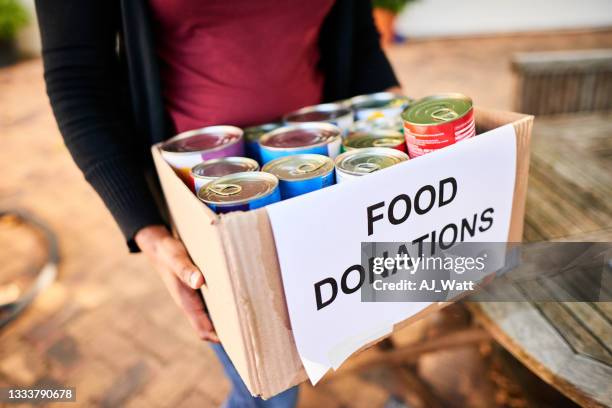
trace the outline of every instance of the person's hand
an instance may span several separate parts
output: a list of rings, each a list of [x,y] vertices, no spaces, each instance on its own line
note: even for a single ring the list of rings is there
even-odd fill
[[[192,262],[182,242],[172,236],[166,227],[158,225],[143,227],[135,236],[135,240],[140,249],[150,260],[159,274],[174,300],[183,311],[201,339],[206,341],[219,342],[213,326],[206,312],[200,295],[197,291],[204,283],[204,276]]]

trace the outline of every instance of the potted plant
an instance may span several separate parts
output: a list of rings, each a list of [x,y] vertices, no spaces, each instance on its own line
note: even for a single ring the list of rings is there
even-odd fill
[[[18,0],[0,0],[0,66],[5,66],[16,62],[19,56],[15,40],[19,29],[23,27],[28,23],[29,19],[27,12]]]
[[[396,17],[399,13],[407,4],[414,0],[372,0],[374,21],[381,37],[381,44],[384,46],[390,45],[393,41],[394,37],[394,26]]]

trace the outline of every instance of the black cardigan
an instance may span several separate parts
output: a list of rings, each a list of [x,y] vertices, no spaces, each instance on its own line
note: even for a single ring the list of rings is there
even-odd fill
[[[46,85],[52,108],[67,147],[88,182],[95,188],[120,227],[132,251],[138,250],[133,240],[135,233],[144,226],[165,223],[144,174],[151,169],[150,146],[171,136],[172,130],[163,105],[147,0],[35,0],[41,32]],[[324,101],[343,99],[354,95],[380,91],[398,84],[392,69],[379,45],[379,37],[373,24],[370,1],[366,0],[337,0],[323,24],[319,38],[320,68],[324,75]]]

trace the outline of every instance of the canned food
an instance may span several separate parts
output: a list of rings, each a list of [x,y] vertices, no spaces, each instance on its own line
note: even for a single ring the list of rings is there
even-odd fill
[[[235,156],[244,156],[243,131],[237,127],[231,126],[210,126],[181,133],[162,144],[161,149],[162,156],[175,170],[183,180],[187,184],[194,190],[193,181],[190,174],[192,167],[206,160],[222,157]]]
[[[406,148],[404,136],[402,133],[391,130],[377,130],[369,132],[352,132],[347,138],[343,140],[343,147],[345,151],[371,147],[386,147],[396,149],[406,153]]]
[[[414,103],[401,114],[404,122],[404,133],[410,157],[417,157],[442,148],[468,138],[475,136],[476,132],[472,100],[465,95],[452,93],[426,97]]]
[[[191,170],[191,175],[195,188],[195,192],[199,191],[203,186],[216,179],[223,176],[235,173],[254,171],[259,171],[259,164],[253,159],[242,157],[226,157],[224,158],[214,159],[208,160],[195,166]]]
[[[355,149],[344,153],[337,157],[335,162],[336,178],[337,183],[339,183],[363,176],[399,163],[409,159],[405,153],[395,149],[376,147],[371,148]]]
[[[326,187],[334,184],[334,162],[328,157],[317,154],[301,154],[299,155],[289,156],[276,159],[268,163],[263,167],[262,171],[270,173],[276,176],[279,180],[280,191],[282,199],[290,198]]]
[[[351,109],[340,103],[328,103],[305,107],[285,115],[283,119],[286,124],[297,124],[305,122],[322,122],[329,123],[338,127],[342,130],[343,134],[346,134],[350,129],[353,123],[353,113]]]
[[[282,157],[299,154],[319,154],[334,158],[339,154],[341,145],[341,132],[339,128],[328,123],[310,122],[296,125],[285,126],[277,129],[262,136],[259,142],[262,161],[265,164],[275,159]]]
[[[213,181],[198,191],[198,198],[217,213],[225,213],[233,211],[246,211],[259,208],[272,203],[280,201],[280,194],[278,186],[278,179],[272,174],[260,172],[240,172],[221,177]]]
[[[351,107],[355,113],[355,119],[360,120],[382,118],[392,118],[399,117],[404,109],[408,106],[410,100],[405,96],[389,92],[381,92],[377,93],[357,96],[350,99]]]
[[[267,133],[283,125],[279,122],[274,123],[269,123],[256,126],[249,127],[244,129],[244,133],[245,147],[247,156],[254,159],[261,164],[261,155],[259,149],[259,140],[263,134]]]
[[[351,132],[368,132],[376,130],[393,130],[398,131],[403,134],[403,122],[400,115],[393,117],[375,117],[368,119],[356,120],[351,128]]]

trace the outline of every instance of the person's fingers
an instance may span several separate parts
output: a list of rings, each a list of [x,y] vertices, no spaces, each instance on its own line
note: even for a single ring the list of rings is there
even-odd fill
[[[176,304],[181,308],[187,317],[190,323],[198,335],[200,339],[219,343],[219,340],[214,330],[214,327],[205,311],[203,301],[197,292],[183,283],[180,279],[169,270],[160,273],[164,282]]]
[[[220,342],[216,335],[213,325],[205,311],[203,302],[197,292],[190,288],[183,285],[182,282],[175,277],[180,305],[186,314],[191,324],[198,334],[201,339],[216,342]]]
[[[173,237],[166,237],[161,241],[158,254],[162,262],[185,284],[194,289],[200,288],[204,283],[204,277],[197,267],[193,264],[183,244]]]

